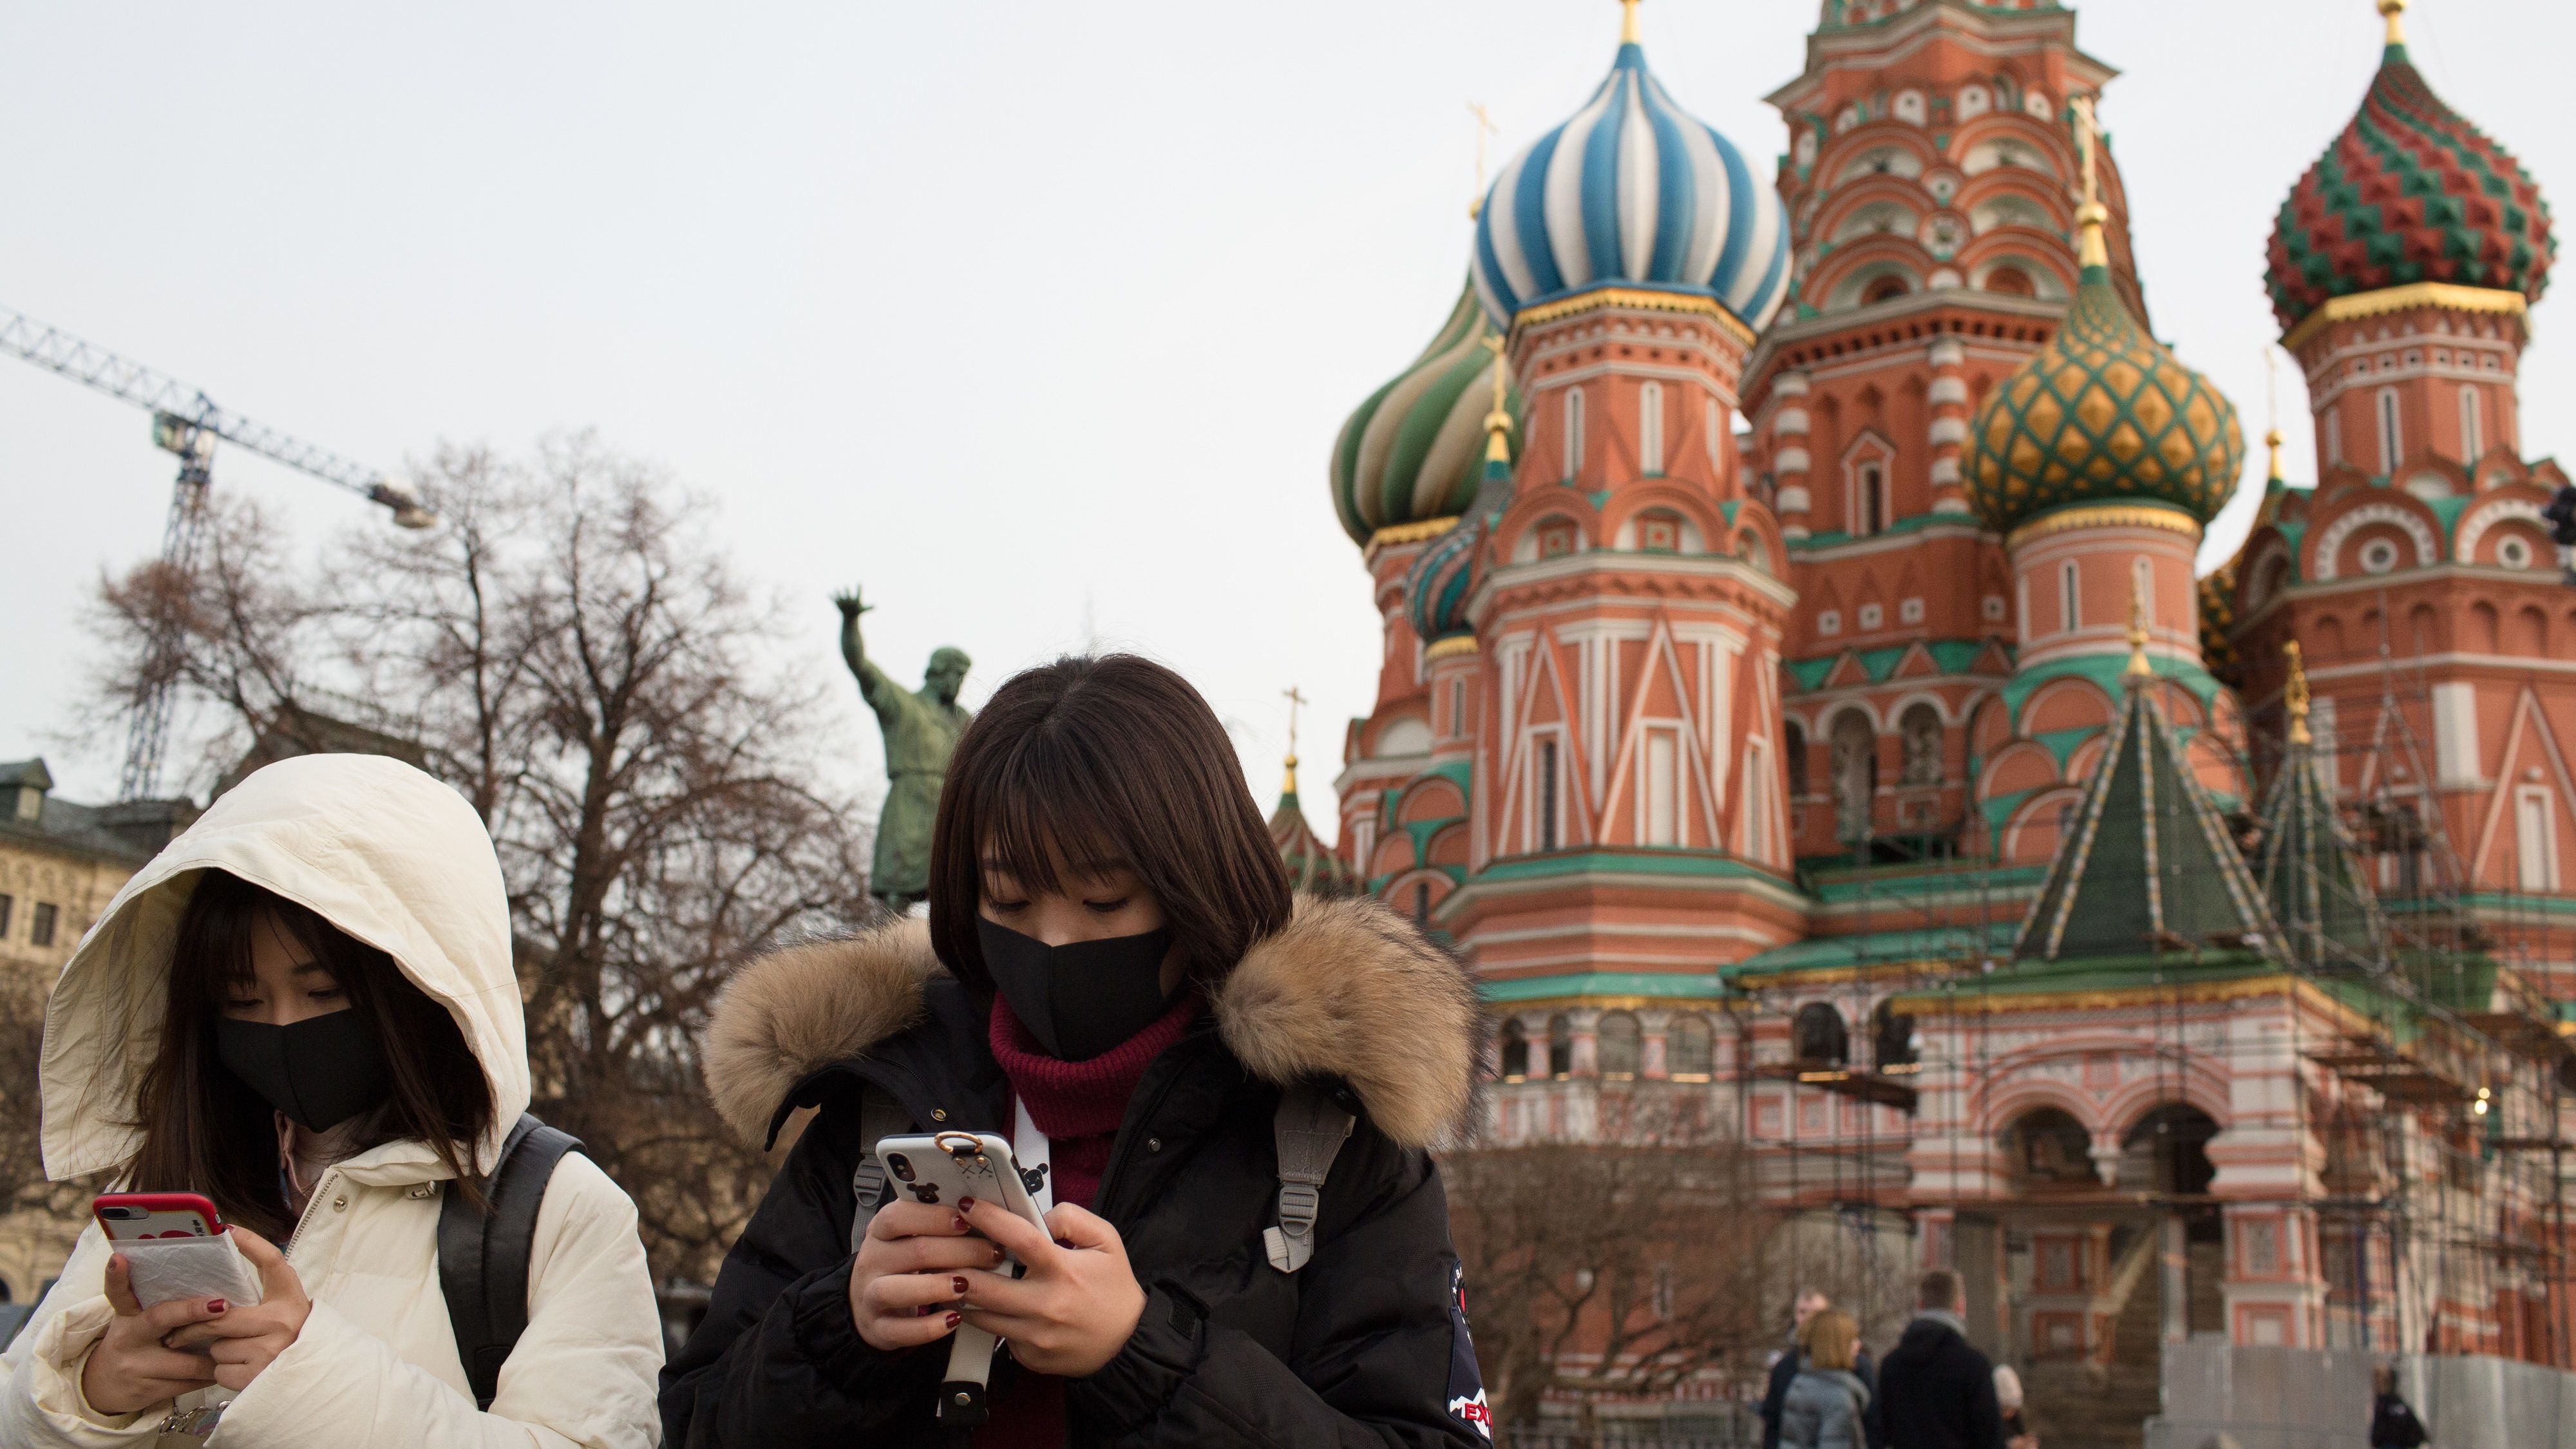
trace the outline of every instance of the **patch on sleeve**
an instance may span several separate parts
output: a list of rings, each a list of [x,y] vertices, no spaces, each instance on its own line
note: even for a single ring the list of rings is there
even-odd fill
[[[1453,1262],[1450,1307],[1453,1330],[1453,1349],[1447,1393],[1447,1412],[1480,1434],[1488,1442],[1492,1442],[1492,1420],[1470,1334],[1463,1285],[1463,1266]]]

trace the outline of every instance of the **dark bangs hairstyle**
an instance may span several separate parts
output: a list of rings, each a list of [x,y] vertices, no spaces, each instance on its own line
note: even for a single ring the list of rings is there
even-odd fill
[[[195,1191],[210,1197],[223,1217],[282,1245],[294,1224],[281,1188],[278,1138],[273,1107],[220,1061],[215,1028],[232,986],[253,979],[253,942],[268,921],[330,973],[385,1054],[392,1083],[390,1097],[356,1124],[358,1151],[403,1138],[426,1141],[472,1201],[482,1203],[473,1150],[492,1126],[497,1111],[486,1074],[448,1011],[405,977],[390,955],[349,937],[315,912],[228,873],[210,868],[199,877],[178,926],[159,1050],[142,1080],[136,1105],[144,1139],[125,1176],[134,1191]]]
[[[1056,859],[1075,869],[1124,863],[1156,895],[1192,979],[1210,985],[1226,976],[1251,946],[1287,925],[1294,907],[1287,873],[1221,723],[1199,693],[1175,671],[1139,656],[1069,656],[1020,673],[1004,683],[964,733],[950,761],[936,818],[930,859],[930,925],[934,950],[948,970],[982,998],[994,994],[977,927],[985,863],[996,865],[1034,893],[1057,889]]]

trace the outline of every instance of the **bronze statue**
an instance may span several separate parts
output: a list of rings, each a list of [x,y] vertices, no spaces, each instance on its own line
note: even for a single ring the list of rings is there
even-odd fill
[[[845,660],[881,725],[889,782],[876,833],[869,894],[892,910],[903,911],[927,897],[930,847],[942,781],[956,742],[972,716],[956,702],[972,661],[960,648],[943,646],[930,654],[921,691],[906,691],[864,655],[859,619],[869,609],[855,587],[833,598],[843,617],[841,643]]]

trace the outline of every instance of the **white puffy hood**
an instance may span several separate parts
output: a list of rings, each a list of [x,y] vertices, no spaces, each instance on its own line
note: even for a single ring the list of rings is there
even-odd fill
[[[411,982],[446,1007],[485,1069],[496,1102],[495,1133],[477,1148],[477,1169],[489,1172],[501,1138],[530,1099],[523,1005],[515,975],[505,887],[492,841],[471,807],[454,790],[408,764],[384,757],[334,754],[302,757],[266,766],[240,782],[123,887],[66,965],[48,1003],[42,1063],[42,1138],[47,1175],[59,1180],[120,1166],[141,1146],[133,1116],[140,1079],[158,1050],[175,934],[188,898],[204,869],[219,868],[313,910],[346,934],[388,953]]]

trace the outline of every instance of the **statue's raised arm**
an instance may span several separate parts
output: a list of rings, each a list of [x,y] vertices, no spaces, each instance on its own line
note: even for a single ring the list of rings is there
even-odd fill
[[[894,703],[892,697],[898,690],[891,680],[868,659],[864,651],[860,617],[874,607],[863,603],[859,586],[854,585],[846,591],[833,595],[833,601],[842,615],[841,648],[846,664],[858,682],[864,700],[881,715]]]

